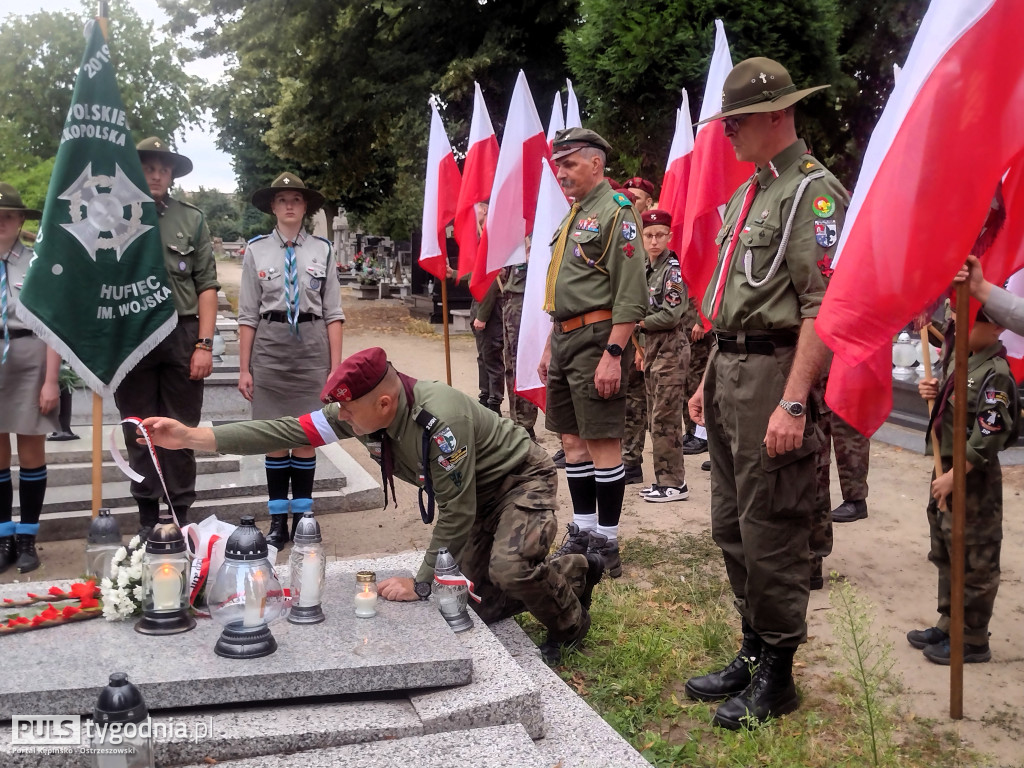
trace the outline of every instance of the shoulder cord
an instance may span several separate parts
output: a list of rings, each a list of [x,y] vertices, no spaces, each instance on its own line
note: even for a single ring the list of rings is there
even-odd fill
[[[799,203],[808,185],[813,181],[825,177],[825,170],[820,170],[806,176],[798,187],[794,196],[792,208],[783,232],[778,251],[766,276],[761,281],[755,281],[752,276],[752,253],[749,247],[744,255],[744,266],[747,283],[752,287],[757,288],[761,287],[775,276],[785,257],[791,232],[798,209]]]

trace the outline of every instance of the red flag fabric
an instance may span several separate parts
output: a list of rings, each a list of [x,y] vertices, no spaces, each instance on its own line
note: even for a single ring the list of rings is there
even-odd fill
[[[836,413],[864,434],[872,434],[892,410],[890,377],[875,390],[857,383],[874,367],[862,363],[881,359],[880,347],[888,350],[893,334],[946,288],[972,248],[986,218],[997,182],[1005,175],[1008,182],[1017,180],[1024,154],[1024,48],[1016,38],[1024,23],[1024,5],[1017,0],[980,0],[971,4],[953,0],[933,0],[922,22],[906,64],[871,139],[833,265],[836,269],[816,323],[817,332],[836,353],[826,397]],[[1013,262],[1022,242],[1007,242],[1024,212],[1011,210],[986,260]]]
[[[682,89],[682,103],[678,111],[675,131],[671,145],[665,174],[663,178],[659,204],[660,209],[669,211],[674,222],[682,223],[685,216],[685,205],[694,145],[694,138],[687,91]],[[677,226],[673,231],[673,236],[668,246],[677,252],[682,239],[682,226]]]
[[[475,265],[480,245],[480,236],[477,230],[476,203],[489,201],[499,152],[499,147],[479,85],[475,83],[474,105],[467,154],[463,166],[462,181],[455,214],[454,235],[459,247],[458,274],[460,278],[471,271]]]
[[[444,129],[433,97],[430,103],[432,112],[428,151],[422,224],[422,240],[419,262],[424,269],[439,279],[445,279],[448,267],[445,230],[455,216],[460,189],[461,178],[448,137]]]
[[[485,230],[470,285],[471,293],[481,300],[498,272],[503,266],[525,262],[525,238],[533,229],[540,178],[540,160],[548,156],[548,146],[540,119],[524,73],[520,71],[511,101],[501,144],[489,206]]]
[[[718,249],[714,241],[722,225],[722,211],[735,190],[753,174],[755,165],[738,161],[720,123],[716,121],[698,126],[694,140],[690,172],[685,195],[685,211],[678,234],[674,231],[670,246],[679,255],[681,274],[693,298],[700,304],[717,262]],[[700,114],[701,121],[721,111],[724,82],[733,66],[724,27],[720,20],[715,20],[716,39]]]

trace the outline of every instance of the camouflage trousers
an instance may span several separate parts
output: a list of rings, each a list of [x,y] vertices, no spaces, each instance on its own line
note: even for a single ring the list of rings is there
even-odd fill
[[[509,402],[509,415],[514,422],[528,429],[534,428],[537,419],[538,409],[536,405],[515,393],[515,377],[519,331],[521,325],[524,294],[508,292],[501,295],[500,301],[503,326],[504,373]]]
[[[1000,581],[1000,556],[1002,533],[1002,477],[998,459],[967,474],[966,493],[964,600],[964,643],[974,645],[988,644],[988,630]],[[950,633],[951,598],[950,555],[952,548],[952,511],[939,510],[933,497],[927,507],[931,545],[928,557],[938,568],[937,609],[940,617],[936,625],[940,630]],[[948,471],[952,462],[944,457],[943,470]]]
[[[690,346],[682,327],[667,331],[647,333],[645,367],[646,391],[656,483],[661,486],[680,487],[685,484],[685,473],[683,451],[682,413],[686,408],[686,378],[690,355]]]
[[[823,438],[816,454],[815,467],[816,474],[815,495],[815,503],[810,520],[809,548],[812,566],[812,572],[817,570],[819,563],[833,551],[833,530],[830,497],[830,471],[831,459],[830,420],[832,415],[825,403],[824,398],[827,375],[827,369],[812,388],[808,398],[809,404],[818,415],[818,425],[822,428]]]
[[[833,412],[829,410],[823,412],[820,422],[826,437],[826,454],[829,449],[828,443],[831,442],[834,451],[841,487],[843,501],[860,501],[867,498],[868,490],[867,479],[870,455],[870,440],[862,435]],[[827,497],[829,484],[828,472],[829,468],[827,463],[825,469],[825,488]],[[826,497],[826,504],[831,506],[830,500]]]
[[[623,463],[628,466],[639,467],[642,463],[642,459],[649,420],[648,420],[647,397],[644,371],[637,370],[630,360],[627,384],[625,428],[622,443],[622,453]],[[631,344],[623,354],[634,354],[634,348]]]
[[[709,332],[701,339],[697,341],[690,340],[690,357],[686,374],[685,397],[686,403],[697,392],[704,374],[713,338]],[[694,434],[695,425],[690,417],[687,405],[684,402],[683,413],[686,434]],[[694,326],[690,325],[690,330]],[[687,330],[687,335],[691,331]]]
[[[556,636],[569,636],[581,626],[583,609],[578,600],[584,588],[588,565],[585,555],[571,555],[551,560],[546,559],[558,531],[556,514],[558,472],[547,453],[535,444],[531,444],[530,452],[519,467],[502,484],[492,499],[483,502],[459,558],[462,571],[475,585],[475,591],[481,598],[481,604],[471,603],[482,620],[487,624],[527,610]]]

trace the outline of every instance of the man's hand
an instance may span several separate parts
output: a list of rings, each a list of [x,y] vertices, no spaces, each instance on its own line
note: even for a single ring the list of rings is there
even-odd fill
[[[55,383],[44,382],[39,394],[39,407],[41,413],[46,414],[55,409],[59,403],[60,393],[59,386]]]
[[[390,601],[419,601],[419,596],[415,594],[414,585],[414,579],[406,577],[392,577],[381,581],[378,585],[378,594],[382,597]]]
[[[691,341],[699,341],[703,339],[705,335],[705,330],[702,324],[699,322],[694,325],[691,331]]]
[[[476,330],[481,331],[486,328],[486,323],[475,318],[472,322],[472,327]]]
[[[931,484],[931,495],[938,503],[941,508],[944,504],[944,500],[953,492],[953,472],[950,470],[935,479]]]
[[[919,381],[918,386],[920,396],[926,400],[936,400],[939,394],[939,383],[937,378],[933,378],[929,379],[923,379]]]
[[[637,371],[644,372],[644,358],[642,354],[639,350],[636,350],[633,363],[634,367]]]
[[[954,283],[968,282],[968,289],[971,295],[983,304],[987,302],[991,294],[992,284],[985,280],[982,267],[978,258],[973,255],[969,255],[966,262],[954,279]]]
[[[697,424],[701,426],[705,426],[704,414],[704,382],[702,377],[700,385],[688,402],[688,411],[691,419]]]
[[[190,365],[190,380],[201,380],[210,376],[212,372],[213,361],[212,360],[212,351],[196,348],[192,355]]]
[[[254,386],[252,374],[247,370],[242,370],[239,375],[238,386],[237,385],[238,390],[247,401],[252,401]]]
[[[173,450],[198,447],[195,433],[202,431],[197,428],[190,428],[176,420],[166,417],[150,417],[143,420],[142,424],[149,433],[151,441],[157,446]],[[146,442],[141,430],[137,429],[138,436],[135,442],[145,446]],[[212,439],[212,430],[206,429]]]
[[[548,377],[548,370],[550,363],[551,356],[550,345],[547,345],[543,353],[537,368],[538,375],[542,383],[546,385]]]
[[[621,382],[621,367],[619,359],[605,351],[596,369],[594,379],[596,389],[599,396],[606,399],[611,397],[619,391]]]
[[[780,407],[777,407],[770,418],[764,441],[769,456],[774,457],[796,449],[802,445],[806,416],[794,417]]]

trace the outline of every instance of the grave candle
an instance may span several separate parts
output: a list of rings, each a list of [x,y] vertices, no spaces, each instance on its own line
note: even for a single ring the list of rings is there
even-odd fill
[[[181,583],[178,570],[168,563],[164,563],[156,571],[153,577],[153,601],[155,610],[172,610],[179,607],[181,588]]]
[[[375,572],[370,571],[361,571],[356,575],[357,587],[354,601],[356,617],[369,618],[376,616],[377,589]]]
[[[312,551],[307,554],[302,566],[299,590],[299,607],[310,607],[320,603],[320,568],[319,556],[316,551]]]
[[[263,610],[265,598],[265,594],[260,581],[260,574],[257,572],[245,580],[245,601],[243,617],[243,627],[256,627],[263,623]]]

